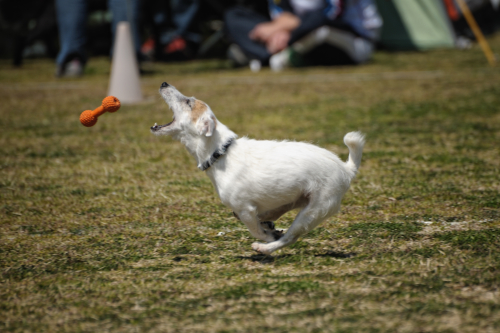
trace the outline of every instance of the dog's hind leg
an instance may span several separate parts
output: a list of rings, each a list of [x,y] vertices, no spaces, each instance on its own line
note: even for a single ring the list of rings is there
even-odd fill
[[[283,230],[277,230],[275,227],[274,221],[278,220],[281,216],[290,211],[297,208],[303,207],[307,205],[309,201],[309,195],[303,195],[294,202],[287,204],[281,206],[271,210],[260,213],[257,216],[261,223],[262,228],[264,229],[266,233],[271,233],[276,241],[277,240],[284,236]]]
[[[252,248],[256,251],[268,255],[281,248],[286,246],[291,245],[297,241],[299,237],[307,233],[329,216],[338,211],[339,205],[326,214],[322,210],[311,201],[304,209],[299,212],[294,221],[284,236],[277,240],[266,244],[258,243],[257,242],[252,244]]]
[[[234,213],[237,217],[240,220],[246,225],[253,237],[261,240],[267,242],[272,242],[277,239],[274,234],[274,230],[265,230],[261,224],[261,223],[257,216],[257,212],[255,207],[248,207],[247,209],[241,210],[236,213]]]
[[[262,221],[264,222],[260,222],[261,226],[265,233],[267,234],[271,234],[273,237],[273,241],[277,240],[283,236],[283,230],[277,230],[273,221]],[[234,217],[241,221],[241,220],[238,215],[234,212],[233,213]],[[260,221],[260,217],[259,220]]]
[[[291,210],[304,207],[309,203],[309,195],[302,195],[294,202],[289,203],[268,211],[263,212],[258,214],[259,221],[275,221],[279,219],[283,215]]]

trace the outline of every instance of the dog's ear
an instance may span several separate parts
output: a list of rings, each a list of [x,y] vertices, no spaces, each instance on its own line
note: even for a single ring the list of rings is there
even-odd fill
[[[212,136],[216,128],[216,119],[214,115],[207,112],[204,114],[198,119],[196,127],[199,135],[204,135],[208,137]]]

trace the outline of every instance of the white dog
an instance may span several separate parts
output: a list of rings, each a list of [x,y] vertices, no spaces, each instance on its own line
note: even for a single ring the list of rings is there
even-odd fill
[[[295,243],[299,237],[311,230],[328,217],[339,211],[342,198],[348,189],[360,165],[364,140],[363,134],[356,132],[351,132],[345,135],[344,142],[349,148],[349,159],[344,163],[334,154],[326,150],[307,143],[282,141],[265,141],[240,138],[217,119],[207,104],[192,97],[186,97],[173,87],[165,82],[161,85],[160,93],[173,112],[174,116],[173,121],[165,125],[154,125],[151,129],[152,133],[159,135],[169,135],[183,143],[196,160],[199,168],[206,173],[212,182],[222,202],[233,210],[235,216],[245,224],[252,235],[266,243],[253,243],[252,248],[260,253],[269,254],[285,246]],[[301,209],[286,233],[276,230],[273,222],[286,212],[297,208]]]

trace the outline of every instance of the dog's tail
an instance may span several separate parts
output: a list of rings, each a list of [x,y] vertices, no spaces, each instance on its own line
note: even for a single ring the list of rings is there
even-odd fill
[[[348,132],[344,137],[344,142],[349,150],[349,156],[346,164],[355,174],[360,166],[362,155],[362,151],[365,143],[365,139],[364,135],[360,132]]]

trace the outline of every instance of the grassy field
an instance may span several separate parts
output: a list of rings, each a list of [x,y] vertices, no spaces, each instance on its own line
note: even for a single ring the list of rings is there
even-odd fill
[[[123,107],[116,113],[103,115],[92,129],[83,127],[78,121],[81,111],[97,107],[106,95],[110,67],[107,59],[92,58],[83,79],[53,79],[54,65],[50,60],[28,60],[22,69],[12,69],[7,61],[0,62],[0,331],[5,332],[490,332],[500,332],[500,67],[490,68],[477,45],[472,50],[440,50],[423,53],[377,53],[369,65],[353,67],[292,69],[278,74],[265,70],[255,75],[247,69],[232,70],[222,61],[204,61],[181,64],[150,64],[142,80],[145,103]],[[342,211],[295,244],[268,258],[250,251],[253,240],[245,228],[219,200],[208,178],[199,170],[182,145],[166,137],[155,137],[148,132],[151,125],[170,121],[172,113],[158,95],[158,87],[165,80],[185,94],[207,101],[221,121],[242,136],[265,139],[292,139],[312,142],[347,157],[342,138],[347,131],[360,130],[368,134],[361,170],[344,200]],[[489,39],[494,52],[500,53],[500,35]],[[294,216],[289,213],[276,224],[286,229]]]

